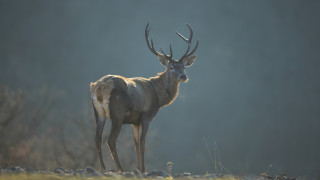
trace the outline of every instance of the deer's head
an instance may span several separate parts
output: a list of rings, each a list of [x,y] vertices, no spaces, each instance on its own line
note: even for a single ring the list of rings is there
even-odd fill
[[[177,32],[176,32],[178,36],[182,38],[188,45],[188,47],[186,51],[182,57],[178,60],[174,60],[171,45],[170,43],[170,55],[168,55],[160,48],[161,53],[155,50],[152,39],[150,38],[149,40],[149,34],[150,28],[149,23],[148,23],[145,30],[145,36],[148,47],[153,54],[157,55],[162,65],[164,65],[167,69],[167,71],[171,77],[172,78],[178,81],[183,82],[187,82],[188,78],[185,73],[186,66],[187,67],[188,67],[192,65],[196,58],[196,55],[192,56],[192,55],[196,50],[198,46],[198,39],[194,49],[190,51],[191,41],[192,41],[193,33],[192,28],[187,24],[188,27],[190,31],[190,35],[189,39],[185,38],[184,36]]]

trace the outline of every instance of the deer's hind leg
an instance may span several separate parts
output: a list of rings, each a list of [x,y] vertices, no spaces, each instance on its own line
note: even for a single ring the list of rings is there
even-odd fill
[[[104,110],[101,105],[97,104],[96,103],[97,107],[95,107],[95,105],[93,101],[92,102],[92,103],[94,111],[96,123],[96,132],[95,139],[98,152],[99,159],[101,167],[105,170],[106,169],[103,160],[101,148],[101,144],[103,140],[103,131],[106,119],[105,111]]]
[[[111,152],[111,154],[118,170],[123,172],[123,170],[120,163],[117,152],[116,143],[118,137],[120,133],[120,131],[126,115],[126,113],[129,109],[129,99],[128,95],[124,92],[120,90],[113,90],[111,94],[109,107],[110,109],[110,117],[112,125],[110,135],[107,144]]]

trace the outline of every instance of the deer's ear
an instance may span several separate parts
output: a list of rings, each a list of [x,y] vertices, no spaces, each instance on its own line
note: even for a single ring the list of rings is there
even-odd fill
[[[165,56],[166,55],[159,54],[158,57],[162,65],[167,66],[169,62]]]
[[[197,56],[195,55],[196,56],[192,56],[185,59],[183,61],[184,66],[187,67],[191,66],[194,62]]]

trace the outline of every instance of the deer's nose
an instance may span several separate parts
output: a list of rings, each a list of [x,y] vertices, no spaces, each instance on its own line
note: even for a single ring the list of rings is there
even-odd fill
[[[180,75],[180,80],[184,80],[183,81],[187,80],[187,76],[185,74],[181,74],[183,75]]]

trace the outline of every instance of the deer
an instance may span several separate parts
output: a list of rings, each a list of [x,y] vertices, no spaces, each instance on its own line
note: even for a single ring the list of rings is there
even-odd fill
[[[137,170],[143,173],[146,172],[144,160],[145,146],[146,137],[149,125],[156,115],[160,108],[170,105],[175,100],[178,95],[180,82],[187,82],[188,78],[185,73],[185,69],[193,64],[197,55],[193,55],[199,45],[199,39],[194,48],[190,51],[193,34],[193,31],[189,24],[186,24],[190,31],[190,36],[188,39],[178,32],[175,33],[187,43],[187,50],[179,60],[174,60],[170,43],[170,55],[168,55],[160,48],[161,53],[155,50],[153,42],[149,35],[150,27],[148,22],[145,29],[145,37],[148,48],[153,54],[157,56],[161,64],[166,67],[164,72],[156,74],[157,76],[148,78],[138,77],[128,78],[117,75],[106,75],[95,82],[90,82],[90,88],[92,104],[94,112],[96,124],[96,129],[95,140],[101,168],[105,170],[101,149],[102,140],[104,126],[107,118],[111,121],[111,130],[107,141],[107,145],[110,151],[115,164],[118,171],[123,172],[118,156],[117,151],[116,142],[123,124],[131,124],[137,160]]]

